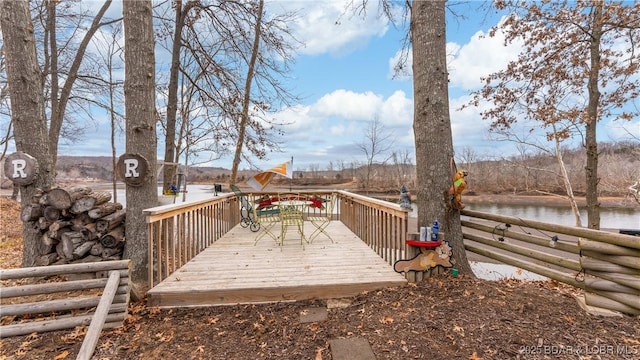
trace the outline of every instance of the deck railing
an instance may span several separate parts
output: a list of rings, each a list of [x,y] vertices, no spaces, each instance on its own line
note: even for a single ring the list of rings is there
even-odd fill
[[[397,204],[368,197],[344,191],[339,191],[338,205],[339,213],[339,220],[344,223],[347,227],[392,266],[405,253],[408,225],[409,211],[402,208]]]
[[[201,201],[161,206],[145,210],[146,219],[148,226],[148,249],[149,269],[148,275],[150,288],[156,285],[178,269],[238,224],[240,220],[240,208],[237,198],[232,193]]]
[[[193,202],[161,206],[145,210],[148,227],[149,287],[155,286],[237,225],[242,218],[240,202],[235,194],[226,194],[211,199]],[[333,210],[333,217],[341,221],[391,265],[404,253],[407,228],[408,213],[395,204],[343,191],[303,191],[307,195],[328,200],[333,193],[337,193],[337,202]],[[253,200],[260,198],[278,196],[273,192],[249,192],[245,194]],[[321,209],[309,207],[307,215],[326,215],[328,206]]]

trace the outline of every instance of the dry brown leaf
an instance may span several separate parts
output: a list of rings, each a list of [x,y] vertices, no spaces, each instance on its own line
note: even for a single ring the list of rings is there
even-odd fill
[[[464,337],[465,336],[465,332],[463,327],[462,327],[455,325],[453,328],[454,331]]]
[[[54,360],[58,360],[65,359],[68,357],[69,353],[69,351],[65,351],[59,354],[54,357]]]
[[[476,352],[474,352],[471,356],[470,354],[469,360],[482,360],[482,358],[478,356]]]
[[[386,324],[390,324],[394,322],[394,319],[392,317],[386,316],[380,320],[380,323]]]

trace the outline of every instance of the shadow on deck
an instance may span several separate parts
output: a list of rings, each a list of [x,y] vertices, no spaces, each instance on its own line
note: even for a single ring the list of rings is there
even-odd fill
[[[283,246],[279,247],[272,238],[264,237],[254,246],[255,233],[246,228],[237,226],[148,292],[150,306],[170,307],[211,306],[244,303],[257,303],[291,301],[319,298],[336,298],[353,296],[365,291],[398,286],[406,283],[404,276],[395,272],[392,267],[363,242],[340,221],[331,221],[327,231],[332,235],[335,243],[321,234],[313,243],[301,245],[299,235],[294,231],[288,232]],[[305,233],[309,234],[313,228],[306,222]]]

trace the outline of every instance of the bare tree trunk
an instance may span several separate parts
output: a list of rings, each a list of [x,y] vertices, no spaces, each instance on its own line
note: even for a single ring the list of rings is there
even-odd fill
[[[555,149],[556,157],[560,169],[561,175],[567,195],[569,199],[570,205],[574,214],[576,226],[582,227],[582,222],[580,212],[573,191],[572,187],[565,164],[563,159],[562,154],[560,147],[560,141],[557,136],[556,125],[552,124],[554,132]]]
[[[254,40],[250,62],[249,62],[248,66],[244,92],[243,106],[238,133],[238,138],[232,167],[230,183],[235,184],[244,141],[246,128],[249,116],[250,96],[251,85],[252,83],[256,61],[259,50],[264,0],[259,0],[256,18]]]
[[[591,39],[590,54],[590,69],[588,85],[589,102],[588,102],[585,140],[587,161],[585,169],[586,175],[586,196],[588,223],[589,228],[600,229],[600,216],[598,196],[598,155],[596,135],[596,128],[598,116],[598,106],[600,95],[598,84],[600,65],[600,44],[602,33],[602,2],[594,5],[592,15],[593,19],[592,23],[594,27]]]
[[[452,262],[461,273],[473,274],[467,259],[462,237],[459,211],[450,207],[447,192],[452,183],[452,175],[450,171],[450,163],[453,158],[452,136],[448,100],[448,78],[446,56],[445,0],[412,1],[411,20],[411,36],[413,48],[414,100],[414,132],[416,148],[418,227],[432,225],[435,219],[439,221],[440,227],[453,249]]]
[[[603,2],[594,2],[592,17],[592,22],[593,28],[590,47],[590,69],[588,85],[589,102],[588,102],[585,140],[587,161],[585,169],[586,175],[586,199],[588,222],[588,227],[594,229],[600,229],[600,206],[598,198],[598,155],[596,133],[596,128],[598,116],[598,106],[600,98],[600,93],[598,85],[600,68],[600,46],[602,34],[602,20]]]
[[[40,69],[37,61],[34,32],[29,9],[29,1],[1,0],[0,5],[0,27],[2,31],[4,51],[6,62],[6,71],[10,97],[16,149],[32,156],[38,161],[39,171],[34,183],[21,187],[21,200],[23,208],[28,205],[32,195],[37,189],[51,186],[54,182],[53,166],[47,140],[47,124],[44,115],[44,100]],[[23,227],[23,252],[22,267],[35,266],[37,258],[41,255],[38,250],[41,236],[34,226],[25,223]]]
[[[172,49],[172,58],[170,72],[168,92],[165,145],[165,150],[163,174],[163,191],[168,190],[175,181],[178,163],[176,153],[176,120],[178,97],[178,78],[180,67],[180,56],[182,44],[182,31],[184,24],[184,15],[188,11],[189,5],[183,10],[181,0],[176,0],[174,5],[175,9],[175,25]]]
[[[69,100],[73,86],[78,76],[78,72],[88,46],[93,36],[101,25],[100,23],[102,18],[110,6],[112,0],[106,0],[95,16],[91,25],[86,31],[75,56],[64,83],[62,89],[58,92],[58,85],[57,48],[55,31],[56,23],[56,16],[55,7],[59,1],[50,1],[47,7],[49,11],[47,22],[48,29],[50,33],[52,90],[51,93],[51,116],[49,136],[50,150],[54,168],[57,159],[58,143],[66,109],[67,104]]]
[[[126,153],[138,153],[147,160],[151,169],[151,176],[140,186],[126,186],[126,243],[124,257],[132,260],[131,277],[135,296],[141,296],[147,288],[149,259],[148,258],[148,235],[143,210],[158,205],[157,195],[156,172],[157,157],[156,153],[157,143],[155,128],[155,64],[152,1],[123,1],[123,17],[125,40],[125,87],[126,135]]]

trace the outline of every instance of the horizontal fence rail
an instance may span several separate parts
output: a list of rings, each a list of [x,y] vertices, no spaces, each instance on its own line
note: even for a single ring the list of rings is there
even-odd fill
[[[640,237],[585,228],[581,228],[468,210],[462,210],[463,237],[466,250],[585,290],[584,300],[586,305],[633,315],[640,315]]]
[[[0,317],[13,320],[0,326],[0,337],[20,336],[36,332],[41,332],[71,329],[77,326],[90,324],[103,295],[96,290],[109,289],[111,296],[110,303],[103,307],[100,328],[111,328],[121,326],[126,317],[129,300],[129,278],[130,260],[125,260],[70,264],[0,270],[0,281],[29,279],[25,284],[12,286],[0,286]],[[65,281],[34,283],[34,278],[42,278],[51,276],[63,276]],[[30,315],[28,320],[23,320],[22,315]],[[35,314],[42,314],[42,316],[32,316]],[[50,313],[56,316],[46,316]]]
[[[148,256],[150,264],[148,275],[150,288],[156,285],[189,261],[207,247],[220,238],[240,222],[240,209],[238,199],[232,194],[226,194],[210,199],[193,202],[160,206],[144,210],[148,228]]]

